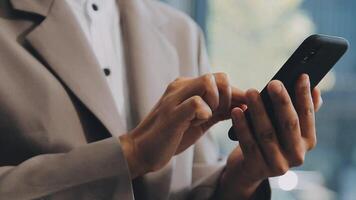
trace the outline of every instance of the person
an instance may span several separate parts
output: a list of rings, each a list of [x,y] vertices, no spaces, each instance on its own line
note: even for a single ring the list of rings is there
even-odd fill
[[[147,0],[65,0],[3,0],[0,6],[0,185],[0,199],[64,199],[68,200],[129,199],[270,199],[269,177],[281,175],[292,167],[301,165],[307,152],[315,146],[316,140],[314,113],[321,105],[320,91],[316,89],[310,92],[310,84],[307,75],[301,76],[296,86],[296,101],[294,106],[283,85],[277,81],[270,82],[268,86],[278,121],[275,127],[270,122],[258,92],[253,89],[244,92],[230,84],[228,76],[223,73],[209,73],[209,66],[202,33],[194,22],[183,14],[157,1]],[[233,150],[225,163],[219,156],[209,130],[216,123],[231,118],[240,144]],[[248,106],[252,119],[250,127],[243,113]]]

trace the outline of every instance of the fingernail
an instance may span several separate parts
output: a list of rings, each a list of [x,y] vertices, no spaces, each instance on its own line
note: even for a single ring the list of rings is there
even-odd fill
[[[310,85],[310,83],[309,76],[307,74],[304,74],[303,77],[303,85],[307,87],[311,86]]]
[[[279,82],[271,82],[268,87],[269,87],[269,92],[273,95],[277,95],[282,91],[283,87],[281,83]]]
[[[241,105],[241,109],[244,111],[246,111],[248,107],[246,106],[248,105],[245,104]]]

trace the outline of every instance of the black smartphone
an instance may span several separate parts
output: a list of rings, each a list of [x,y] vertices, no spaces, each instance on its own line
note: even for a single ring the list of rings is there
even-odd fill
[[[271,80],[280,80],[285,86],[293,102],[295,95],[295,90],[294,90],[296,82],[303,73],[308,74],[310,79],[311,89],[313,89],[331,69],[345,53],[347,51],[349,44],[346,39],[339,37],[324,35],[320,35],[316,34],[308,37],[297,49]],[[273,106],[267,90],[267,85],[260,93],[267,112],[273,124],[277,123],[274,115]],[[230,140],[239,141],[235,134],[232,126],[229,131],[229,136]],[[248,110],[247,108],[245,115],[248,121],[251,121]]]

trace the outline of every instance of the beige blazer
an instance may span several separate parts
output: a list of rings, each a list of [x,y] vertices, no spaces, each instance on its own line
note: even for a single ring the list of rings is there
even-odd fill
[[[208,134],[195,145],[173,159],[164,169],[137,179],[133,186],[125,159],[122,153],[117,137],[127,132],[120,123],[120,116],[114,108],[115,104],[98,63],[73,15],[64,0],[0,0],[0,200],[40,199],[65,200],[135,199],[163,199],[206,199],[213,193],[216,181],[222,168],[218,163],[217,149]],[[180,76],[197,76],[208,71],[209,67],[201,33],[197,26],[186,16],[156,1],[150,0],[118,0],[122,20],[121,24],[123,31],[127,73],[132,109],[133,123],[137,124],[148,112],[161,95],[169,82]]]

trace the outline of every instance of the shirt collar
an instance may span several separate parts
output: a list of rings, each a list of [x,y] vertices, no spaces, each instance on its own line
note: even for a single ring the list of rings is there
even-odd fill
[[[116,9],[118,13],[119,10],[116,1],[117,0],[67,0],[68,3],[70,7],[72,7],[73,10],[83,11],[87,11],[91,12],[93,10],[93,6],[97,6],[98,10],[97,12],[100,13],[105,13],[109,10],[112,9]]]

